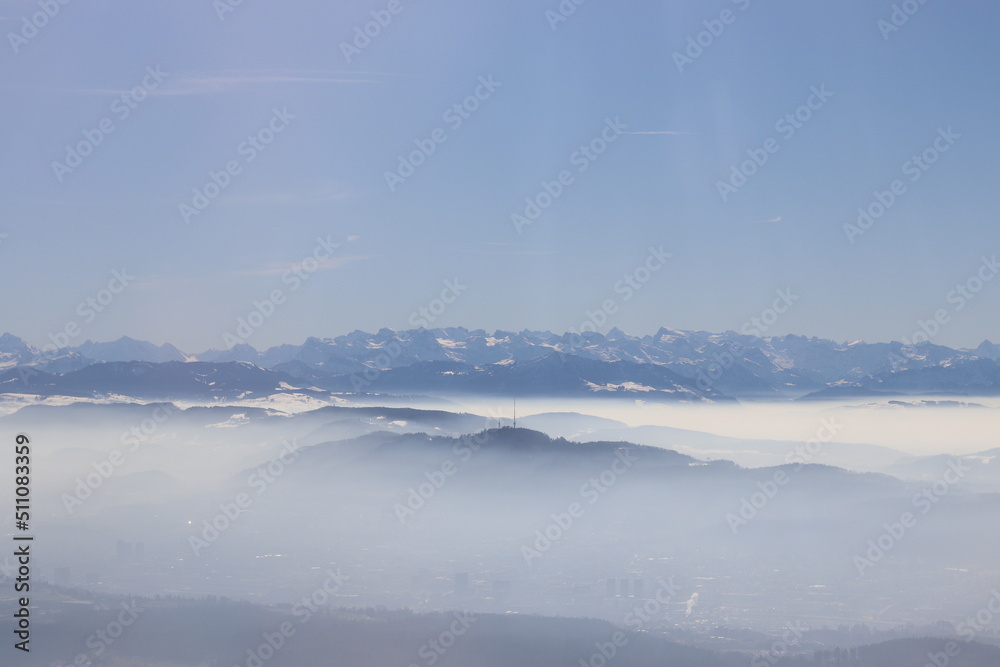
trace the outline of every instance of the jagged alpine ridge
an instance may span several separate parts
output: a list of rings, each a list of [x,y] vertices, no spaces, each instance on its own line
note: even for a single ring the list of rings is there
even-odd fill
[[[260,385],[244,389],[258,391],[285,383],[291,387],[311,386],[334,391],[468,391],[482,393],[519,392],[570,395],[623,393],[666,394],[681,400],[725,400],[731,397],[840,397],[894,393],[933,394],[994,394],[1000,392],[1000,347],[986,340],[975,349],[955,349],[927,342],[909,346],[899,343],[840,342],[792,335],[765,338],[732,332],[714,333],[662,328],[653,335],[631,336],[616,328],[607,333],[559,334],[543,331],[483,331],[455,327],[398,331],[384,328],[375,333],[357,331],[333,338],[309,338],[300,345],[284,344],[260,351],[248,344],[190,355],[169,344],[158,345],[125,337],[106,343],[87,342],[75,347],[38,349],[9,333],[0,336],[0,369],[5,370],[3,391],[26,391],[49,385],[53,392],[71,376],[73,386],[80,384],[76,373],[101,362],[153,365],[198,361],[207,363],[170,373],[216,373],[235,368],[226,362],[244,362],[272,372]],[[112,366],[105,372],[123,374],[123,366]]]

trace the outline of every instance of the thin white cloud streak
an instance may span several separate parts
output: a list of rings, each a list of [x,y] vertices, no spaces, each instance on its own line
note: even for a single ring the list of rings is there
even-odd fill
[[[291,262],[273,263],[258,268],[207,275],[187,275],[171,276],[155,275],[136,281],[129,286],[129,291],[157,291],[187,289],[192,286],[203,286],[208,281],[230,278],[242,278],[250,276],[265,276],[282,275],[296,268],[302,270],[302,261]],[[331,258],[317,262],[318,268],[309,272],[341,270],[356,262],[372,259],[372,256],[347,256]]]
[[[337,186],[332,186],[313,190],[299,191],[277,191],[247,194],[238,194],[226,197],[226,202],[241,205],[251,204],[256,205],[269,205],[310,204],[345,201],[357,197],[359,193]]]
[[[259,276],[282,275],[297,268],[302,269],[302,261],[286,263],[273,264],[257,269],[238,272],[236,275],[243,276]],[[328,271],[344,269],[349,265],[356,262],[373,258],[369,256],[348,256],[346,257],[336,257],[317,262],[318,266],[317,271]]]
[[[151,96],[186,96],[209,95],[238,92],[270,85],[284,85],[301,84],[320,85],[363,84],[380,83],[376,78],[354,78],[360,73],[340,72],[296,72],[290,71],[228,72],[201,75],[187,74],[174,75],[170,70],[163,68],[168,75],[164,84],[146,93]],[[54,88],[55,92],[89,95],[118,95],[127,94],[133,89],[99,88]],[[139,82],[146,74],[142,71],[139,76]]]
[[[549,255],[558,254],[560,250],[524,250],[496,251],[480,250],[460,248],[448,248],[444,250],[455,252],[470,254],[491,255],[517,256],[538,255]]]
[[[637,135],[694,135],[695,133],[684,131],[673,131],[663,130],[661,131],[628,131],[622,132],[622,134]]]

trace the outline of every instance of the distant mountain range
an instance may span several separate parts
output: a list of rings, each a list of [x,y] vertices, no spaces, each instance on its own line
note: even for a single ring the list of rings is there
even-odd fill
[[[844,343],[792,335],[764,338],[731,332],[713,333],[662,328],[652,336],[631,336],[615,328],[607,333],[557,334],[549,332],[469,330],[461,327],[399,331],[384,328],[375,333],[357,331],[337,338],[310,338],[300,345],[281,345],[260,351],[247,344],[189,355],[169,344],[158,345],[125,337],[107,343],[86,342],[79,346],[43,352],[8,332],[0,337],[0,388],[3,392],[82,395],[100,392],[151,395],[143,387],[159,387],[157,397],[172,396],[171,388],[184,392],[194,389],[203,397],[308,389],[342,392],[468,393],[568,396],[628,394],[658,400],[718,401],[733,398],[789,397],[826,398],[904,394],[992,395],[1000,393],[1000,346],[987,341],[970,351],[926,343],[909,346],[899,343]]]

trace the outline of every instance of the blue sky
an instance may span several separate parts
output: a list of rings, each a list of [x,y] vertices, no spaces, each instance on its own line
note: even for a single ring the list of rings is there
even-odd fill
[[[266,3],[246,0],[221,16],[212,3],[68,2],[34,32],[23,23],[40,11],[38,2],[0,1],[2,106],[0,326],[39,346],[74,322],[73,344],[128,335],[193,351],[224,347],[224,335],[278,289],[283,300],[247,340],[256,347],[384,327],[403,328],[455,278],[466,287],[433,324],[474,328],[570,330],[611,299],[616,307],[604,326],[644,335],[660,328],[734,330],[772,305],[776,290],[788,288],[799,298],[767,331],[875,341],[909,337],[941,309],[948,316],[933,342],[962,347],[1000,336],[1000,281],[989,281],[958,309],[952,293],[1000,249],[996,201],[998,6],[967,2],[926,2],[886,39],[877,22],[892,19],[892,1],[795,2],[585,2],[553,29],[546,11],[558,11],[558,1],[447,5],[400,0],[391,21],[347,62],[342,46],[390,2]],[[898,178],[906,189],[873,225],[850,243],[844,228]],[[518,232],[511,219],[565,169],[573,179],[539,217]],[[778,149],[724,202],[718,184],[771,137]],[[445,138],[410,176],[390,190],[385,174],[436,131]],[[672,257],[627,299],[614,287],[661,245]],[[947,128],[958,137],[914,183],[903,167]],[[616,120],[627,128],[581,171],[572,156]],[[238,171],[197,216],[181,212],[228,162]],[[832,94],[790,136],[775,125],[823,87]],[[100,295],[121,269],[136,277],[91,318],[78,305]],[[88,137],[102,137],[71,171],[52,166]],[[702,34],[703,51],[680,71],[674,56],[709,27],[721,34]],[[478,89],[482,98],[457,127],[443,115]],[[319,238],[341,245],[312,264]],[[258,134],[271,142],[258,151],[245,141]],[[298,265],[300,281],[282,280]]]

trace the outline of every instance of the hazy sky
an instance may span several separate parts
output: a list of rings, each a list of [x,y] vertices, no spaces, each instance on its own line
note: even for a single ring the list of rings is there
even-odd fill
[[[613,301],[605,326],[645,335],[661,326],[718,331],[737,328],[772,305],[776,290],[788,288],[799,299],[766,331],[874,341],[909,337],[940,308],[947,317],[933,341],[961,347],[999,336],[1000,280],[986,280],[971,300],[951,291],[995,273],[981,261],[1000,251],[996,200],[998,5],[974,2],[903,3],[916,12],[893,31],[891,0],[584,3],[557,23],[558,0],[493,3],[365,2],[174,2],[50,1],[50,18],[36,1],[0,1],[3,142],[0,178],[0,327],[39,345],[71,323],[80,327],[70,344],[129,335],[194,351],[224,346],[223,335],[278,289],[281,302],[248,339],[256,347],[383,327],[408,328],[418,308],[433,308],[448,279],[459,283],[434,325],[566,331]],[[529,224],[517,229],[511,219],[565,170],[561,193]],[[768,160],[724,199],[719,188],[749,151]],[[896,200],[851,244],[844,227],[878,199]],[[386,180],[418,143],[435,148],[412,175]],[[619,284],[661,247],[670,255],[662,267]],[[344,49],[374,16],[386,23],[362,48]],[[341,244],[312,264],[319,238]],[[925,170],[907,161],[927,150],[936,161]],[[594,141],[600,155],[575,152]]]

